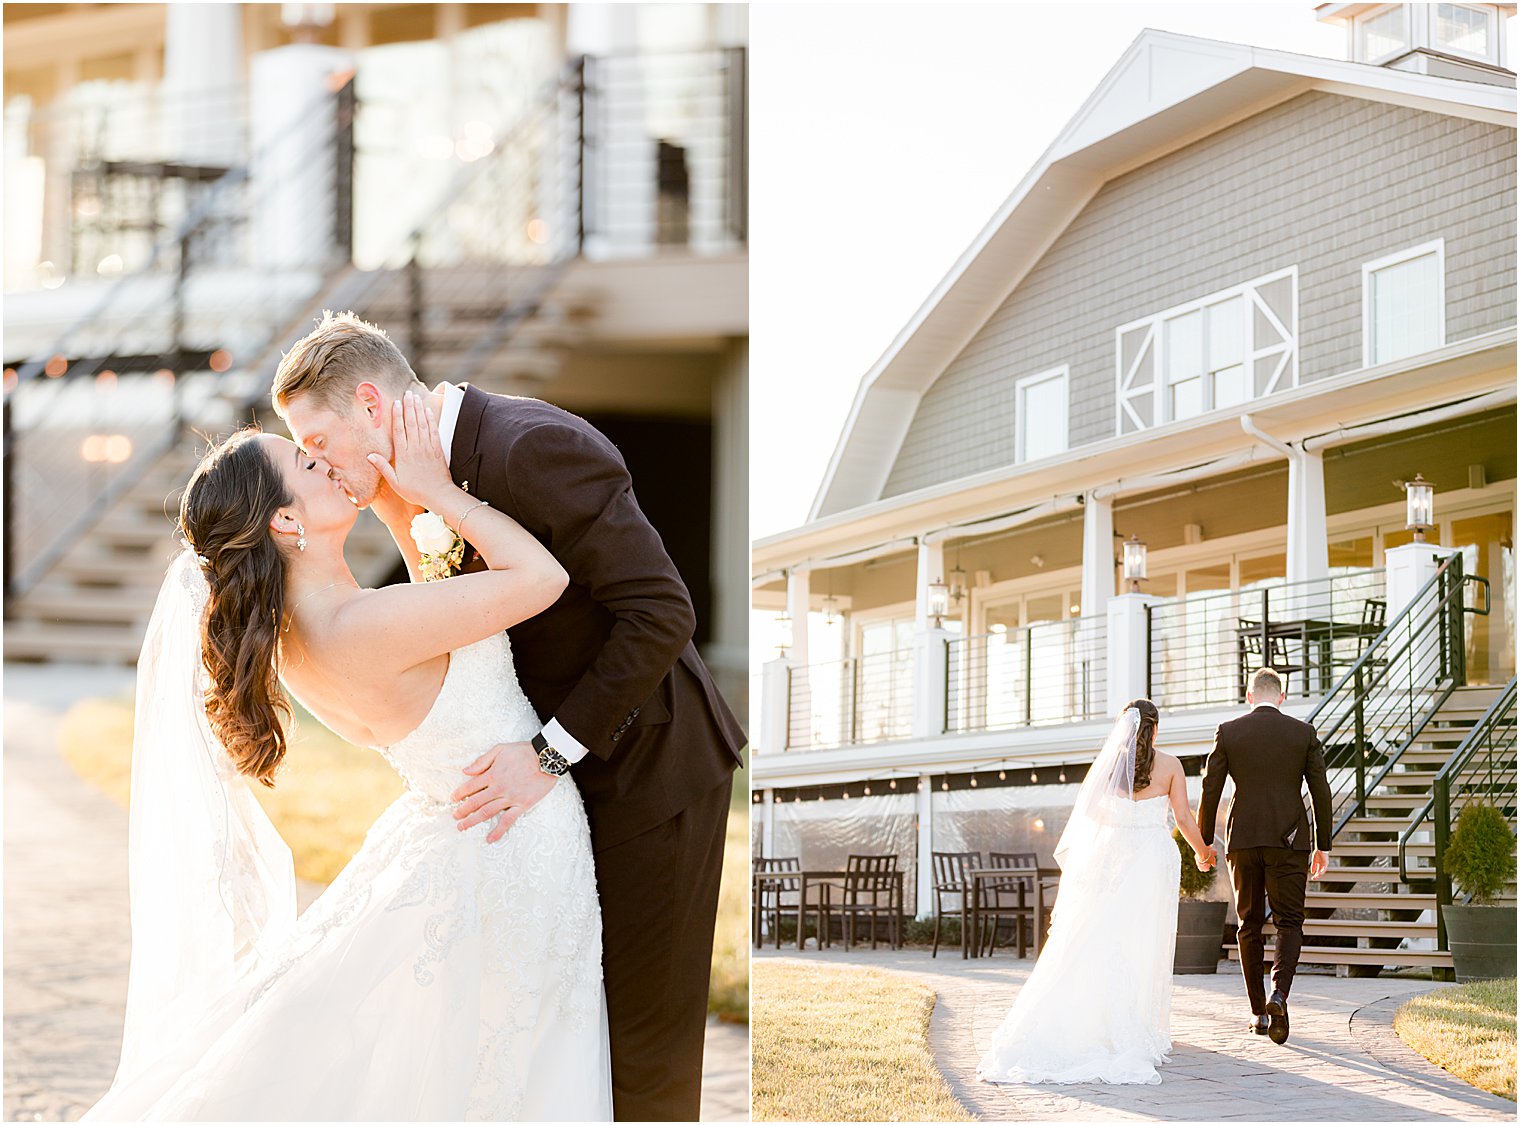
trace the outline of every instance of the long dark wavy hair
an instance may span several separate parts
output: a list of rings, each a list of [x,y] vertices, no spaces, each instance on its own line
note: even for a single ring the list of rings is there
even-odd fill
[[[1139,711],[1140,721],[1136,736],[1136,758],[1132,790],[1137,793],[1150,785],[1154,761],[1154,737],[1159,718],[1159,711],[1151,700],[1144,698],[1138,698],[1126,704],[1124,710],[1134,708]]]
[[[240,771],[271,788],[287,747],[285,724],[292,718],[291,708],[278,682],[275,659],[284,610],[286,561],[268,524],[277,510],[294,502],[276,466],[256,438],[259,429],[250,427],[211,447],[194,470],[180,501],[180,527],[192,549],[201,555],[211,594],[202,626],[202,660],[211,680],[204,704],[212,729]]]

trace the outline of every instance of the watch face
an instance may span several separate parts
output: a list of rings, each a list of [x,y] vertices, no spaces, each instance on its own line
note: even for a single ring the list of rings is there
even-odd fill
[[[565,774],[571,768],[569,763],[554,747],[544,746],[538,753],[541,769],[546,773],[557,776]]]

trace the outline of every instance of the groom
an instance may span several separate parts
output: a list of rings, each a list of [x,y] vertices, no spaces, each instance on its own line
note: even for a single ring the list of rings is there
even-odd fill
[[[566,569],[571,584],[550,609],[509,629],[519,681],[545,726],[532,742],[498,745],[467,768],[455,796],[460,829],[494,818],[493,843],[569,769],[582,793],[591,829],[603,923],[603,965],[610,1029],[614,1110],[616,1120],[698,1120],[711,951],[733,772],[746,739],[691,641],[695,620],[688,590],[635,499],[626,466],[613,444],[583,419],[537,399],[488,394],[467,384],[426,390],[386,334],[349,314],[329,314],[282,359],[272,388],[275,407],[307,455],[322,459],[356,504],[373,510],[410,558],[410,520],[418,512],[390,490],[378,465],[392,460],[390,403],[414,390],[437,421],[453,479],[461,488],[514,518],[544,543]],[[464,570],[484,568],[469,551]]]
[[[1227,853],[1238,919],[1238,949],[1252,1014],[1250,1030],[1281,1044],[1289,1037],[1288,998],[1301,947],[1306,881],[1324,874],[1331,846],[1331,804],[1322,749],[1313,726],[1279,711],[1286,694],[1277,671],[1264,667],[1254,672],[1247,698],[1253,709],[1245,715],[1217,726],[1214,747],[1204,766],[1198,824],[1212,863],[1217,809],[1227,775],[1236,785],[1226,821]],[[1262,928],[1268,901],[1275,930],[1272,995],[1264,997]],[[1311,828],[1301,795],[1302,782],[1307,782],[1313,806],[1313,853],[1311,858]]]

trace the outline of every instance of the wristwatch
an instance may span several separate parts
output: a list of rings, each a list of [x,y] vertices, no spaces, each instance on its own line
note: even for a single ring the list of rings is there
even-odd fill
[[[540,768],[543,772],[555,776],[565,775],[570,769],[570,763],[549,743],[541,730],[531,740],[531,744],[537,754]]]

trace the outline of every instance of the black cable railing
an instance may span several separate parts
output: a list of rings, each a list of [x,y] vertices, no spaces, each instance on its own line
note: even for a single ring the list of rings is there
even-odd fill
[[[323,93],[279,135],[213,180],[172,227],[163,228],[135,269],[120,274],[54,341],[5,373],[5,589],[7,601],[28,589],[179,440],[184,422],[217,415],[216,399],[232,368],[287,323],[293,307],[321,287],[321,279],[336,268],[343,241],[327,219],[343,210],[328,198],[340,182],[332,163],[352,89]],[[92,160],[85,168],[92,179],[108,178],[124,164],[137,177],[151,162]],[[202,252],[213,241],[217,252]]]
[[[1268,664],[1283,673],[1289,698],[1310,699],[1328,692],[1340,672],[1353,664],[1383,627],[1386,610],[1383,570],[1370,568],[1302,582],[1278,582],[1252,589],[1195,594],[1154,604],[1147,608],[1149,697],[1164,711],[1243,704],[1248,677],[1254,669]]]
[[[1514,832],[1517,820],[1516,779],[1516,712],[1517,684],[1514,677],[1433,778],[1431,798],[1415,813],[1399,838],[1398,861],[1401,882],[1434,882],[1439,907],[1446,907],[1453,902],[1453,888],[1444,861],[1454,815],[1470,802],[1483,801],[1500,809]],[[1409,851],[1417,836],[1426,836],[1434,848],[1430,866],[1412,864]],[[1444,923],[1438,921],[1438,948],[1448,948]]]
[[[1364,651],[1308,716],[1323,746],[1331,795],[1333,835],[1338,834],[1352,817],[1365,814],[1370,796],[1381,786],[1457,687],[1465,684],[1465,646],[1464,613],[1488,614],[1488,583],[1484,578],[1463,574],[1461,553],[1448,556],[1410,602],[1366,646]],[[1470,584],[1482,593],[1482,606],[1467,607],[1465,596]]]
[[[1107,673],[1107,623],[1105,618],[1077,618],[1072,620],[1047,622],[977,636],[947,639],[945,732],[1005,729],[1053,723],[1068,723],[1101,717],[1106,711]]]
[[[902,649],[866,656],[789,668],[787,750],[799,750],[904,739],[912,734],[913,674],[912,649]]]

